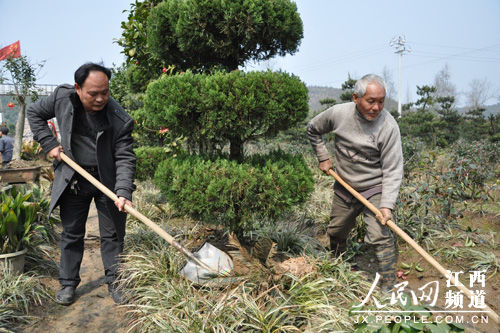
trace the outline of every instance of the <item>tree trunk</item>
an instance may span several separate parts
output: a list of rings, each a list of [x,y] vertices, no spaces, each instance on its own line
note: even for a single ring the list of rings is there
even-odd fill
[[[24,103],[19,103],[19,107],[20,106],[17,120],[16,125],[16,131],[14,141],[14,148],[12,160],[20,160],[21,158],[22,141],[24,130],[25,118],[25,114],[26,104]]]
[[[243,141],[239,138],[233,138],[231,139],[230,140],[230,159],[233,160],[238,161],[236,162],[241,163],[243,160]]]

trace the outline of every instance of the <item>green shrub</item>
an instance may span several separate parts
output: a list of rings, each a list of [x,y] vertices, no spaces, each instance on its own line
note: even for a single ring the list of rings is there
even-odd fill
[[[460,140],[450,147],[450,152],[451,158],[449,170],[443,174],[442,179],[447,185],[445,186],[451,190],[452,196],[461,199],[479,199],[485,192],[485,187],[488,180],[496,179],[495,167],[498,162],[500,155],[500,145],[485,140],[468,142],[464,140]]]
[[[163,160],[172,155],[171,149],[163,147],[141,147],[134,149],[134,151],[137,157],[136,168],[136,178],[139,180],[145,180],[153,177],[156,170],[158,166]]]
[[[221,157],[212,160],[198,156],[185,156],[164,160],[159,166],[155,176],[155,181],[169,201],[177,211],[207,223],[220,224],[239,234],[246,231],[255,229],[259,224],[259,219],[267,219],[272,222],[294,206],[304,202],[312,190],[314,181],[311,173],[302,156],[294,156],[277,151],[266,155],[255,155],[240,164]]]
[[[422,157],[422,152],[425,146],[423,141],[417,138],[402,137],[402,148],[404,163],[404,178],[408,178],[413,171],[418,167],[421,161]]]
[[[500,133],[496,133],[494,134],[489,138],[490,142],[495,143],[496,143],[500,142]]]
[[[169,129],[175,137],[182,136],[186,138],[191,151],[202,153],[220,152],[225,145],[230,144],[230,158],[242,162],[244,144],[250,140],[265,137],[273,137],[280,131],[285,130],[304,120],[308,113],[307,88],[299,78],[283,72],[254,72],[246,73],[239,71],[227,72],[218,72],[212,75],[196,74],[189,71],[180,75],[165,75],[148,85],[144,101],[144,107],[134,112],[133,117],[141,120],[144,126],[152,128],[161,126]]]
[[[146,27],[146,40],[141,39],[141,34],[134,35],[131,42],[123,41],[124,46],[130,44],[143,48],[139,52],[144,53],[145,48],[149,59],[158,59],[167,64],[171,64],[182,70],[190,69],[206,70],[215,67],[220,67],[230,70],[234,70],[251,60],[266,60],[278,55],[282,56],[295,53],[303,36],[303,27],[295,2],[288,0],[249,0],[227,1],[171,0],[161,2],[150,10],[146,22],[139,16],[131,27],[135,30],[136,26]],[[125,29],[124,33],[130,36],[129,29]]]

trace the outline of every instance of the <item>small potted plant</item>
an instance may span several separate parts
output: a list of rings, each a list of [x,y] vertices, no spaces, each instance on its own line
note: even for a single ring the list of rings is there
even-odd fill
[[[30,243],[31,239],[35,233],[41,231],[43,234],[44,228],[42,225],[36,225],[39,207],[39,203],[27,201],[32,196],[32,191],[25,194],[15,191],[2,191],[0,194],[0,266],[6,266],[11,273],[22,274],[24,267],[24,255],[27,251],[27,247]]]

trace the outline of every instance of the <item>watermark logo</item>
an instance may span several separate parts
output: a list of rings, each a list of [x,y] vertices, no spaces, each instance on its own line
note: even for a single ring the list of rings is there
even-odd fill
[[[473,324],[482,323],[488,323],[488,319],[485,300],[486,294],[484,290],[486,280],[485,275],[486,271],[469,271],[469,285],[472,293],[471,297],[467,297],[462,290],[455,291],[453,287],[458,287],[459,277],[465,275],[463,271],[453,272],[448,270],[446,285],[447,290],[444,294],[444,309],[429,310],[424,308],[404,310],[412,305],[416,306],[424,304],[430,307],[436,306],[440,292],[440,285],[438,280],[429,282],[414,291],[408,288],[409,282],[405,281],[394,285],[387,303],[383,303],[373,295],[380,278],[380,274],[376,273],[375,279],[368,293],[361,303],[353,306],[350,313],[358,316],[354,322],[359,323],[365,320],[370,316],[371,320],[380,320],[384,323],[388,320],[400,322],[420,320],[421,324],[429,322],[431,312],[435,321],[441,319],[447,323],[454,322],[461,324],[468,321]],[[365,310],[364,307],[372,303],[376,309]],[[396,306],[401,306],[403,310],[387,309]],[[414,314],[421,314],[421,318],[415,318]],[[469,318],[464,321],[464,317],[469,313]]]

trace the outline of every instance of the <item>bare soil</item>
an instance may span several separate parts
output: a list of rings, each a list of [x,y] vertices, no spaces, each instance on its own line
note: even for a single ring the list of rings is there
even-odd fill
[[[104,271],[100,253],[99,234],[97,212],[94,205],[92,205],[87,222],[87,230],[85,240],[85,250],[80,272],[81,282],[76,291],[77,297],[76,301],[68,306],[63,306],[54,302],[43,309],[33,309],[40,319],[29,326],[21,328],[23,332],[110,332],[116,333],[127,332],[126,326],[127,322],[125,318],[126,308],[122,306],[117,306],[108,294],[107,286],[104,282]],[[60,286],[56,276],[41,282],[53,290],[54,296]]]

